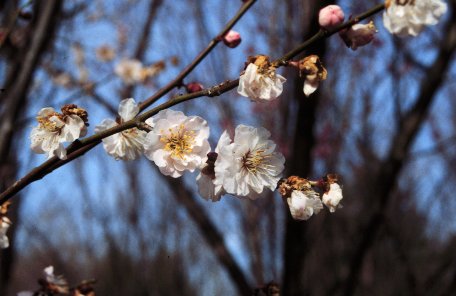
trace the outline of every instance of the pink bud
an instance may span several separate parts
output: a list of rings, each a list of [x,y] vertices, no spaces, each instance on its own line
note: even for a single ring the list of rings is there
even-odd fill
[[[193,82],[188,84],[187,83],[186,88],[188,93],[192,93],[200,91],[204,89],[203,85],[197,82]]]
[[[322,28],[329,29],[333,28],[343,23],[344,19],[344,13],[342,9],[337,5],[328,5],[320,10],[319,15],[319,24]]]
[[[231,30],[223,37],[223,41],[225,45],[231,48],[234,48],[238,46],[241,42],[241,36],[238,32]]]

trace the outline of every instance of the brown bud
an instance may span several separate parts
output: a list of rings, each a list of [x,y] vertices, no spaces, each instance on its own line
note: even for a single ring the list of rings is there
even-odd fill
[[[319,80],[317,81],[325,80],[327,77],[327,71],[323,66],[318,56],[316,55],[311,55],[306,57],[299,62],[300,75],[306,76],[307,79],[314,80]]]
[[[88,115],[87,111],[81,108],[78,108],[77,105],[73,104],[67,104],[62,107],[61,110],[63,114],[63,115],[67,116],[72,115],[76,115],[80,117],[84,122],[87,127],[88,125]]]
[[[308,180],[304,178],[302,178],[298,176],[291,176],[286,179],[282,179],[279,183],[278,189],[280,194],[285,198],[290,197],[292,192],[295,190],[302,191],[310,190],[311,186]]]

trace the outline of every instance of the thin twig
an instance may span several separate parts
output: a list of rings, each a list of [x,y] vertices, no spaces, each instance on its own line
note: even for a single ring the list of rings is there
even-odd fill
[[[42,178],[57,168],[77,158],[100,143],[102,139],[128,129],[140,127],[139,123],[155,115],[160,111],[186,101],[205,96],[210,97],[219,96],[237,87],[239,83],[239,79],[224,82],[218,85],[198,92],[176,96],[170,100],[144,113],[139,115],[135,118],[86,138],[73,142],[67,149],[67,153],[69,160],[61,160],[54,156],[41,165],[33,169],[26,175],[0,194],[0,204],[2,204],[31,183]],[[363,20],[384,9],[384,4],[376,6],[362,14],[358,15],[347,22],[330,31],[321,30],[309,39],[297,47],[274,62],[279,67],[287,64],[287,62],[305,50],[311,45],[331,36],[335,33]],[[207,49],[213,47],[210,45],[174,80],[174,83],[180,82],[179,77],[185,77],[200,61],[206,54]],[[147,99],[141,106],[142,110],[147,107],[173,88],[171,84],[161,89],[153,96]],[[245,12],[255,1],[253,0],[244,4],[237,16],[240,18]],[[228,31],[230,27],[228,25],[225,30]],[[232,20],[229,24],[237,22]],[[216,42],[215,39],[211,42]]]
[[[177,77],[153,95],[140,104],[139,105],[141,111],[145,109],[151,105],[158,100],[175,87],[182,85],[183,80],[215,47],[222,39],[225,34],[234,26],[247,11],[257,0],[252,0],[245,2],[236,14],[226,25],[216,37],[212,39],[206,48],[200,52],[196,58],[184,69],[179,73]]]

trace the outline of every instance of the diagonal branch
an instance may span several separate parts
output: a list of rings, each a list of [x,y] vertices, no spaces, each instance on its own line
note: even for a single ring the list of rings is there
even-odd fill
[[[114,127],[95,134],[95,135],[73,142],[67,149],[68,158],[72,160],[77,158],[100,143],[102,139],[130,128],[141,128],[145,120],[155,115],[160,111],[180,103],[196,98],[205,96],[210,97],[219,96],[224,93],[233,89],[239,84],[239,79],[224,82],[211,88],[197,92],[178,96],[146,112],[139,115],[135,118]],[[69,162],[66,160],[61,160],[54,156],[39,166],[33,169],[26,175],[0,194],[0,204],[2,204],[31,183],[42,178],[57,168]],[[297,47],[300,51],[294,50],[288,53],[284,56],[273,62],[278,66],[282,66],[286,64],[285,59],[291,59],[313,44],[323,40],[337,32],[336,30],[328,31],[320,31],[310,38],[311,42],[307,41]],[[385,7],[381,4],[361,15],[356,17],[340,26],[336,29],[341,30],[374,14],[380,11]],[[251,2],[246,2],[244,6]],[[157,99],[160,97],[152,97]],[[146,101],[150,102],[150,98]]]
[[[174,88],[180,86],[182,83],[184,78],[190,74],[197,65],[209,54],[222,39],[225,34],[232,28],[256,1],[257,0],[250,0],[245,2],[243,6],[239,10],[236,14],[226,25],[216,37],[212,39],[208,46],[198,54],[198,56],[184,69],[179,73],[177,77],[165,86],[163,87],[156,93],[147,99],[139,105],[141,111],[145,109],[154,103]]]
[[[223,236],[216,228],[204,211],[203,207],[196,201],[193,195],[180,180],[163,176],[163,179],[168,183],[169,187],[174,193],[174,198],[182,205],[186,208],[188,214],[193,220],[208,244],[214,252],[221,265],[227,270],[228,274],[235,285],[240,295],[251,295],[252,290],[243,272],[225,245]]]

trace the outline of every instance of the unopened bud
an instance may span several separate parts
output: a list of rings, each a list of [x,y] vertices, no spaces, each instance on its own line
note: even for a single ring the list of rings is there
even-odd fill
[[[344,13],[342,9],[337,5],[328,5],[320,10],[319,15],[319,24],[322,28],[329,29],[333,28],[343,23],[344,19]]]
[[[87,127],[89,125],[88,120],[88,115],[87,111],[82,108],[81,108],[74,104],[65,104],[61,109],[62,113],[67,116],[74,115],[75,115],[81,118],[84,122]]]
[[[374,39],[374,35],[378,32],[372,20],[367,24],[355,24],[350,28],[339,33],[340,36],[348,47],[352,49],[352,50],[356,50],[357,48],[368,44]]]
[[[187,83],[186,88],[188,93],[192,93],[200,91],[204,89],[203,85],[197,82],[193,82],[188,84]]]
[[[223,38],[223,41],[225,45],[231,48],[235,48],[242,42],[240,33],[236,32],[237,31],[230,30],[228,33],[227,32]]]

